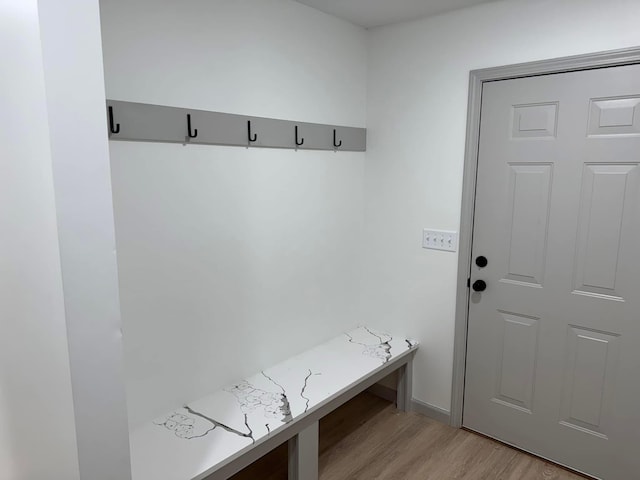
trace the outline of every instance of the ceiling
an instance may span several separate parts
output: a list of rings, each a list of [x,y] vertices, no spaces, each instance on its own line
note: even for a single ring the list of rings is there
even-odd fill
[[[342,18],[360,26],[367,28],[384,25],[437,14],[482,3],[487,3],[493,0],[295,0],[301,3],[307,5],[329,14]]]

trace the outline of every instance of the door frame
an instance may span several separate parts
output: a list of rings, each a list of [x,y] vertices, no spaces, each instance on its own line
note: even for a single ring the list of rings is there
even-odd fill
[[[462,425],[463,416],[468,327],[469,299],[469,287],[467,282],[470,277],[473,227],[475,209],[476,181],[480,133],[480,119],[483,83],[487,82],[609,67],[640,64],[640,47],[626,49],[600,52],[477,70],[470,71],[466,136],[459,245],[455,324],[453,372],[450,418],[450,425],[459,429]]]

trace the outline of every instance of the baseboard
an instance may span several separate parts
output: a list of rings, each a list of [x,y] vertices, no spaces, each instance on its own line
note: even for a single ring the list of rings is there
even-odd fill
[[[423,415],[447,425],[450,425],[451,416],[449,411],[440,408],[426,403],[421,401],[414,398],[411,403],[412,403],[412,411]]]
[[[394,389],[378,383],[373,385],[367,389],[368,392],[378,397],[390,402],[395,403],[396,401],[396,391]]]
[[[416,399],[412,399],[411,406],[412,411],[428,417],[435,420],[448,425],[450,424],[450,412],[435,406],[426,403]],[[394,403],[396,400],[396,391],[392,388],[379,384],[375,384],[367,389],[368,392],[387,401]]]

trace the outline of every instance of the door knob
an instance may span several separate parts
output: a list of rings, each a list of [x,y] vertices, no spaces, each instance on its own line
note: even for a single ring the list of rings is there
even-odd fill
[[[478,256],[475,261],[476,265],[481,268],[483,268],[487,266],[488,262],[487,258],[484,256]]]
[[[487,285],[485,281],[481,280],[477,280],[473,283],[472,287],[475,292],[482,292],[486,290]]]

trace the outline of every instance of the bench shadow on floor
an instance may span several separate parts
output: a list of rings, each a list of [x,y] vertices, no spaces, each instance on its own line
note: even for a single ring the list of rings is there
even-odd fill
[[[453,428],[418,414],[398,412],[391,403],[365,392],[334,411],[320,421],[320,452],[319,467],[321,480],[579,480],[585,478],[537,458],[471,432]],[[283,444],[234,476],[229,480],[287,480],[287,445]]]

